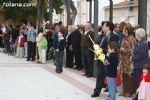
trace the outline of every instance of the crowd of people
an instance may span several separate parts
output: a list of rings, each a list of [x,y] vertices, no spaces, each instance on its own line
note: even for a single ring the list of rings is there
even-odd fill
[[[55,24],[50,26],[48,23],[43,26],[36,31],[35,26],[30,22],[27,24],[23,24],[20,26],[17,25],[15,29],[11,26],[0,26],[0,47],[3,48],[3,52],[9,55],[13,55],[17,58],[26,58],[27,61],[36,61],[40,64],[45,64],[49,59],[53,60],[56,67],[55,71],[59,74],[63,72],[64,60],[66,68],[72,68],[83,72],[83,76],[90,77],[94,77],[93,73],[94,65],[94,61],[96,60],[95,64],[97,68],[96,73],[96,85],[93,93],[90,97],[98,97],[101,92],[103,87],[105,86],[109,93],[108,100],[116,100],[116,95],[117,89],[116,84],[117,73],[119,73],[121,77],[122,83],[122,93],[118,96],[130,97],[136,94],[134,100],[150,100],[149,92],[150,94],[150,71],[149,49],[148,42],[146,37],[146,33],[144,29],[139,27],[133,27],[131,24],[124,22],[114,24],[109,21],[103,21],[99,28],[98,37],[94,38],[94,26],[88,22],[84,25],[77,25],[79,26],[71,25],[67,26],[69,27],[64,27],[61,22]],[[95,43],[102,49],[106,59],[103,61],[99,60],[95,55],[98,52],[94,52],[94,48],[91,39],[96,40]],[[107,81],[105,84],[105,79]]]

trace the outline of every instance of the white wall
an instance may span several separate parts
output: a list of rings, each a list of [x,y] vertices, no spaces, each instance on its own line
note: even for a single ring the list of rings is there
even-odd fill
[[[105,12],[104,7],[109,6],[109,2],[110,4],[109,0],[99,0],[99,25],[101,25],[101,22],[105,20]],[[113,1],[114,4],[125,1],[127,0],[113,0]]]
[[[85,24],[88,20],[89,22],[89,3],[85,2],[87,1],[85,0],[73,0],[77,9],[77,14],[75,22],[75,25]],[[99,17],[98,15],[99,21],[99,25],[101,25],[101,22],[105,20],[105,13],[104,8],[105,6],[109,6],[109,0],[99,0]],[[67,22],[66,14],[66,10],[64,10],[64,14],[61,14],[65,16],[66,17],[60,17],[60,15],[56,15],[55,11],[53,14],[54,16],[53,18],[53,22],[59,22],[57,21],[62,20],[65,25],[67,24],[66,20]],[[92,8],[92,23],[94,23],[94,3],[93,1]],[[121,2],[126,0],[113,0],[114,4],[115,3]],[[79,1],[79,5],[78,7],[78,3]],[[82,1],[82,3],[80,2]]]
[[[82,2],[81,4],[81,0],[72,0],[75,2],[75,6],[78,1],[79,1],[81,6],[80,8],[78,6],[77,10],[78,12],[75,23],[76,25],[79,24],[85,24],[88,20],[89,22],[89,3],[86,4],[86,0],[82,0]],[[99,0],[99,18],[98,16],[99,20],[99,23],[98,21],[99,25],[101,25],[101,22],[105,20],[105,14],[104,7],[109,5],[109,0]],[[92,4],[92,23],[94,23],[94,1]],[[113,0],[114,4],[120,2],[124,1],[126,0]],[[81,8],[82,9],[80,13],[80,9]]]

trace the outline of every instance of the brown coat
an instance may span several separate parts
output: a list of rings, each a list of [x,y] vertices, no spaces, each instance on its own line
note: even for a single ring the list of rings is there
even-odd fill
[[[124,48],[124,49],[125,50],[120,52],[120,57],[121,65],[120,63],[121,72],[127,74],[129,74],[131,71],[132,70],[130,65],[132,64],[131,58],[133,53],[132,49],[133,51],[137,42],[135,38],[131,35],[132,36],[126,37],[123,39],[121,47]]]
[[[82,49],[87,49],[88,48],[93,49],[93,44],[89,37],[90,34],[90,36],[94,41],[94,32],[93,31],[89,31],[85,36],[84,34],[81,44]]]

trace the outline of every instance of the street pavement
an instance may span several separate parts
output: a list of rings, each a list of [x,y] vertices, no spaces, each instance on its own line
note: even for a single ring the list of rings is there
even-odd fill
[[[95,86],[95,78],[87,78],[83,76],[82,77],[82,72],[76,71],[72,69],[66,68],[64,68],[64,72],[61,74],[56,74],[54,68],[55,70],[55,67],[52,61],[50,61],[46,64],[38,64],[35,62],[27,62],[26,59],[19,59],[12,56],[9,56],[0,52],[0,100],[105,100],[107,99],[108,93],[106,93],[102,92],[99,98],[91,98],[90,95],[92,94],[94,86]],[[131,100],[131,98],[127,98],[119,97],[118,94],[121,93],[121,87],[118,87],[117,100]]]

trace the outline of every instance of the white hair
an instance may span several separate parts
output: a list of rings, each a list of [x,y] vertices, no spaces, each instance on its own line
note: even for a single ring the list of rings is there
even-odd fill
[[[86,26],[91,27],[91,23],[88,22],[84,25],[88,25]]]
[[[142,28],[140,28],[136,30],[136,35],[137,35],[141,38],[145,38],[146,37],[146,33],[144,29]]]

